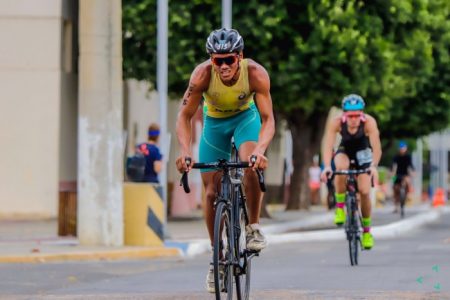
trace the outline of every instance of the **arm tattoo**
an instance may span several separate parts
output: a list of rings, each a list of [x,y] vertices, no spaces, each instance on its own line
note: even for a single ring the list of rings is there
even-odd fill
[[[187,98],[189,98],[191,96],[192,92],[196,86],[197,85],[191,84],[190,83],[188,90],[188,94]]]

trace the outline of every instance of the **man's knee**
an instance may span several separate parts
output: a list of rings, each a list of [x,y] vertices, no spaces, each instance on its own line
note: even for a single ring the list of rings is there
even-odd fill
[[[212,202],[214,201],[216,197],[216,193],[214,189],[215,188],[207,188],[205,191],[206,201],[208,202]]]
[[[253,181],[253,180],[257,179],[257,175],[255,171],[254,172],[251,168],[247,168],[245,169],[244,170],[244,178],[247,180]]]
[[[368,199],[370,196],[370,192],[368,191],[359,191],[361,198],[366,199]]]

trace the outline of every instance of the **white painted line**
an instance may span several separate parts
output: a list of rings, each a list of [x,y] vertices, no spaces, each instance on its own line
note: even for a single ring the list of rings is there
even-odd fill
[[[285,233],[285,232],[302,228],[311,227],[322,225],[330,225],[333,221],[334,212],[327,212],[322,214],[310,217],[295,221],[291,221],[282,223],[262,226],[262,230],[264,234],[268,234]]]
[[[280,228],[291,228],[287,230],[299,228],[298,224],[303,225],[308,222],[329,220],[330,216],[327,214],[320,218],[313,218],[304,222],[290,222],[281,226],[266,226],[263,230],[266,234],[267,239],[269,244],[279,244],[293,242],[331,241],[345,239],[345,232],[342,228],[304,232],[281,233],[277,233]],[[439,219],[441,215],[450,213],[450,207],[439,207],[403,220],[389,224],[380,226],[374,226],[372,229],[373,234],[376,239],[385,239],[394,238],[414,230],[429,223],[433,222]],[[198,239],[190,242],[187,250],[185,256],[190,257],[205,253],[211,250],[210,242],[206,239]]]

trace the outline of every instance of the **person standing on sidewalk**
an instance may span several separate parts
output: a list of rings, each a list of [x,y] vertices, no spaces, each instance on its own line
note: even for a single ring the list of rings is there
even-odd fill
[[[335,166],[337,171],[347,170],[351,167],[358,169],[370,169],[370,174],[360,174],[357,179],[358,192],[361,198],[361,203],[363,230],[362,244],[365,249],[371,249],[374,245],[373,235],[370,233],[371,219],[371,210],[370,193],[372,176],[376,181],[377,177],[377,167],[382,155],[380,138],[376,120],[371,116],[364,113],[365,103],[361,96],[353,94],[344,97],[342,101],[343,114],[335,118],[326,129],[324,143],[322,153],[325,167],[322,173],[322,180],[325,182],[332,174],[331,162],[333,151],[333,146],[338,132],[342,137],[341,143],[334,157]],[[340,226],[345,223],[346,217],[344,209],[346,186],[346,180],[345,176],[335,176],[335,187],[336,191],[335,196],[336,200],[335,223]]]
[[[321,182],[320,177],[321,173],[321,169],[319,165],[319,159],[317,154],[313,158],[313,164],[309,169],[309,185],[311,196],[311,203],[312,205],[316,205],[320,204],[320,190]]]
[[[163,166],[162,159],[163,157],[158,146],[158,142],[160,134],[160,129],[159,125],[155,123],[151,123],[148,130],[147,134],[148,138],[147,142],[136,145],[136,152],[142,154],[145,159],[145,165],[143,177],[141,182],[145,182],[153,184],[160,197],[162,197],[162,188],[159,184],[159,180],[158,175],[161,171]]]
[[[231,154],[231,141],[233,137],[242,161],[250,161],[250,156],[256,156],[256,161],[252,168],[245,169],[244,183],[250,222],[246,229],[247,248],[258,251],[266,247],[267,242],[260,229],[259,220],[262,198],[262,193],[259,188],[258,179],[254,170],[257,168],[263,170],[268,166],[268,159],[264,154],[274,135],[275,127],[270,90],[270,81],[268,73],[261,65],[250,59],[243,59],[244,40],[237,30],[223,28],[212,32],[206,40],[206,50],[211,58],[196,67],[192,73],[188,87],[184,95],[176,126],[177,135],[180,146],[180,154],[176,161],[178,171],[182,173],[190,170],[186,163],[186,158],[192,158],[192,153],[190,148],[191,132],[191,120],[204,97],[204,126],[200,143],[200,150],[199,157],[202,162],[214,162],[220,159],[230,160]],[[205,217],[211,243],[214,237],[214,203],[221,176],[217,170],[203,169],[201,174],[205,189],[206,203],[204,210]],[[214,293],[214,283],[213,268],[209,265],[206,282],[207,291]]]

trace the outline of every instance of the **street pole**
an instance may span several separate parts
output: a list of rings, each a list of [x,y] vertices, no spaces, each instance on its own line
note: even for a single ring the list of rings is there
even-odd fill
[[[415,168],[415,176],[413,179],[414,183],[413,185],[415,189],[414,190],[414,197],[417,202],[421,202],[422,196],[422,192],[423,170],[423,143],[421,138],[420,138],[416,140],[416,149],[412,155],[414,168]]]
[[[163,199],[166,216],[165,220],[167,220],[167,164],[170,151],[169,145],[170,145],[167,120],[167,111],[168,75],[168,0],[158,0],[157,5],[157,90],[159,99],[161,140],[161,147],[163,154],[164,167],[163,167],[159,177],[163,190]]]
[[[81,245],[93,245],[118,246],[123,245],[123,192],[122,188],[123,178],[123,126],[122,117],[123,113],[122,90],[122,45],[121,0],[100,1],[80,0],[79,5],[79,105],[78,130],[78,210],[77,233]]]
[[[228,28],[228,29],[232,28],[232,0],[222,0],[222,28]]]

